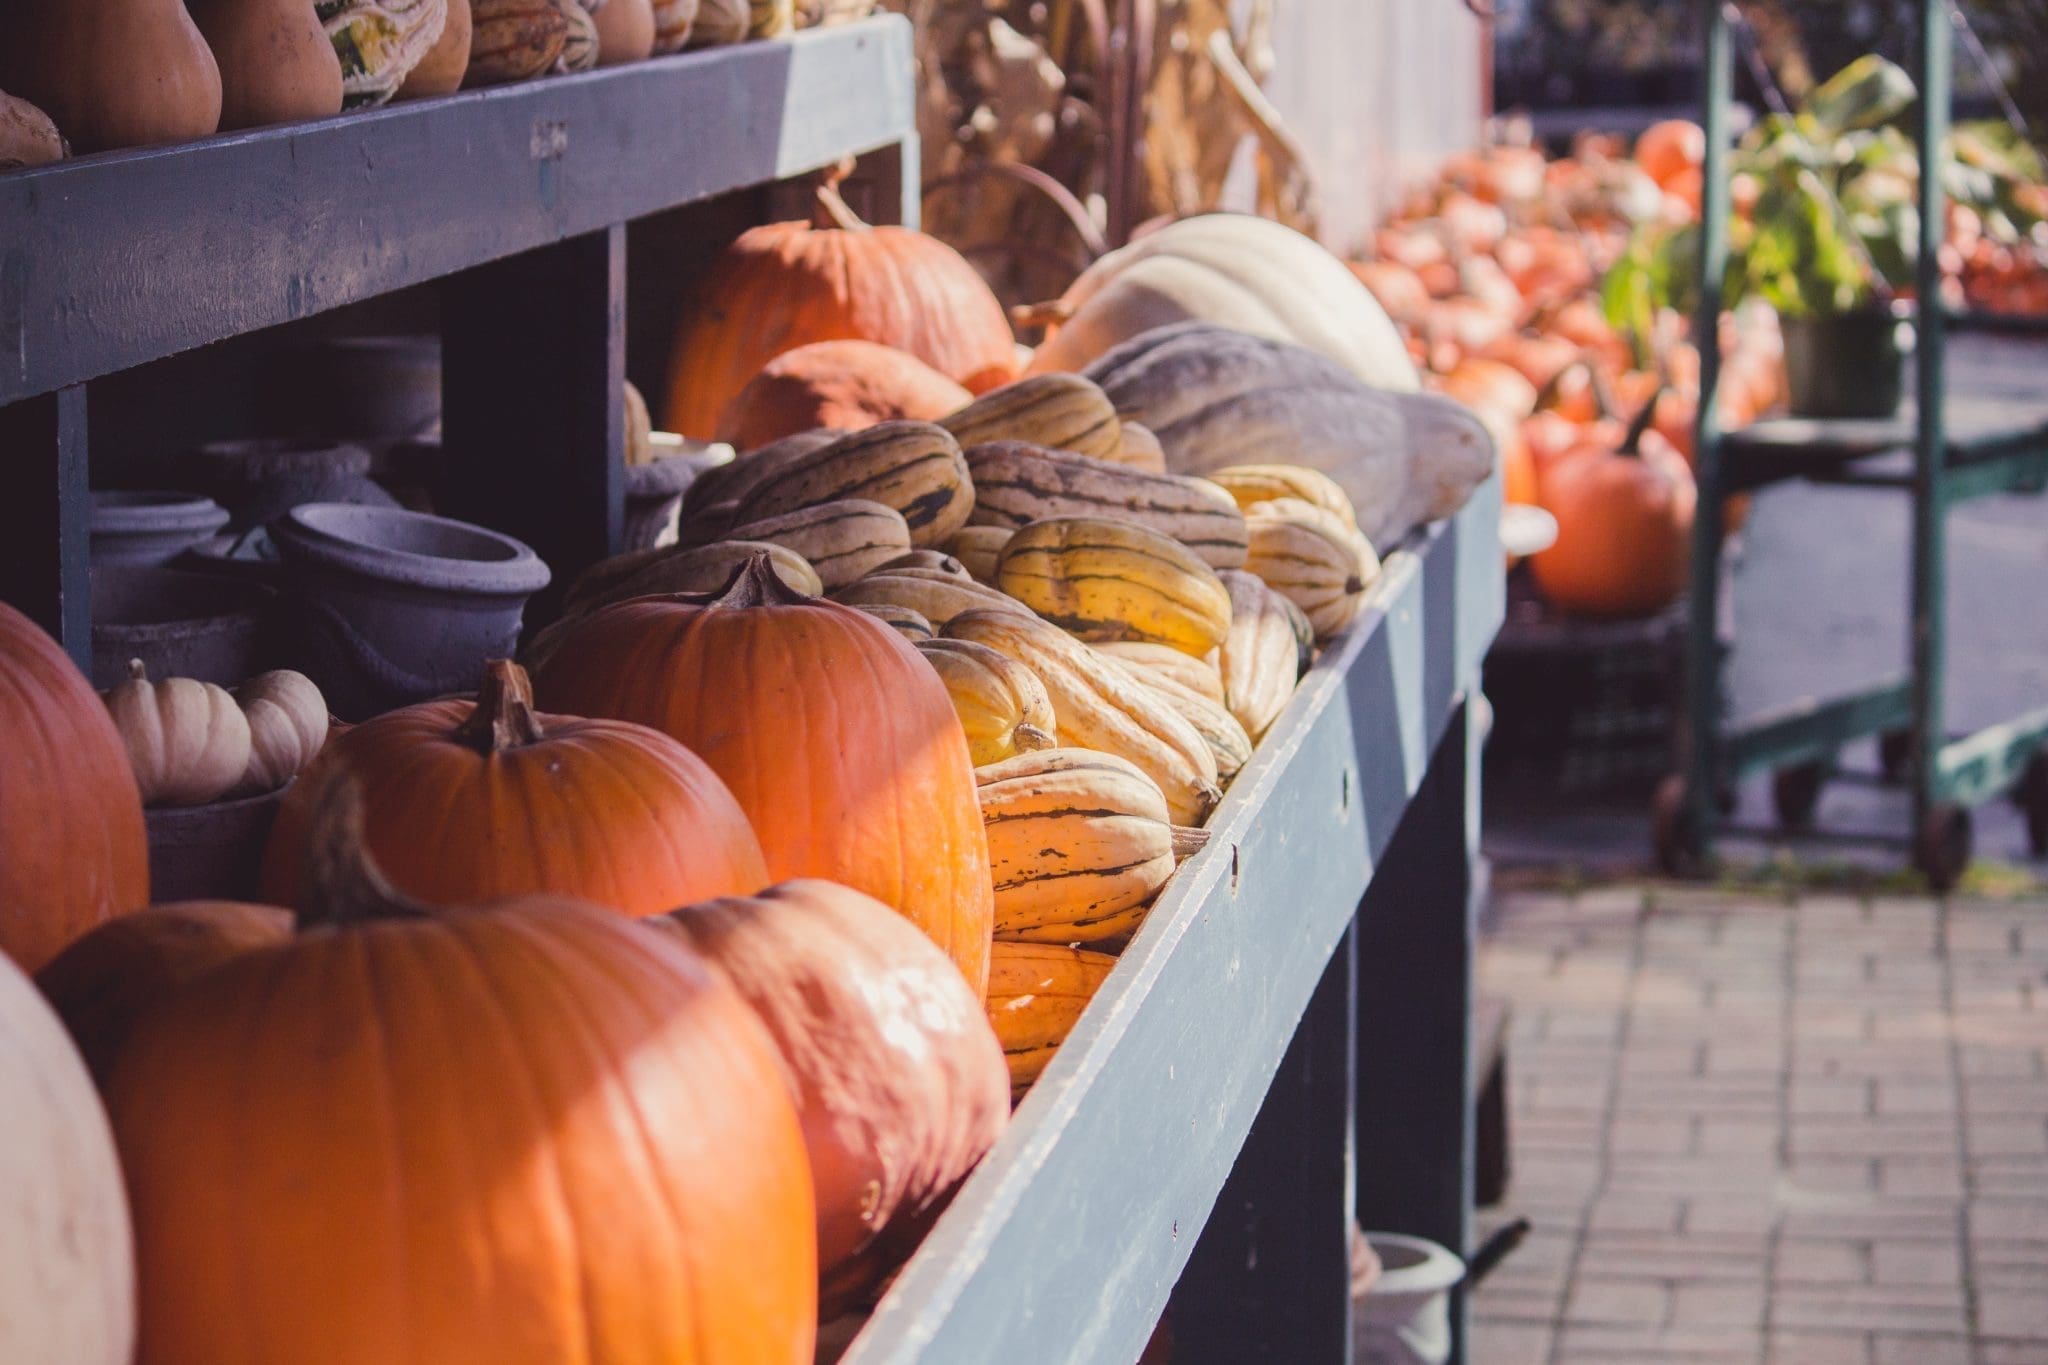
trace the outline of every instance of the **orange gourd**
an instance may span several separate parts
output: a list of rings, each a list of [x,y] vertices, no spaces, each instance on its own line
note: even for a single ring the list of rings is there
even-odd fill
[[[0,87],[42,109],[55,123],[76,154],[188,140],[211,135],[219,126],[223,101],[221,74],[211,50],[180,0],[16,0],[4,14],[5,41],[0,41]]]
[[[1686,586],[1696,495],[1692,477],[1681,458],[1647,430],[1650,411],[1646,406],[1616,450],[1582,450],[1559,459],[1541,477],[1542,505],[1558,520],[1556,543],[1531,557],[1531,565],[1539,590],[1558,609],[1591,616],[1626,617],[1649,615],[1669,605]]]
[[[478,701],[440,700],[409,706],[365,722],[332,739],[283,800],[266,852],[262,883],[266,898],[280,905],[299,905],[313,802],[333,773],[353,774],[365,785],[367,846],[403,892],[436,905],[531,893],[573,895],[635,916],[714,896],[752,893],[771,880],[746,816],[706,762],[669,737],[639,725],[535,713],[526,676],[517,666],[500,660],[489,667]]]
[[[818,190],[818,210],[813,220],[772,224],[749,229],[706,268],[704,288],[682,321],[673,353],[667,415],[669,428],[696,439],[713,437],[726,404],[774,357],[809,342],[846,338],[876,341],[902,349],[976,394],[1010,381],[1018,370],[1014,339],[1002,306],[965,257],[943,242],[914,230],[890,226],[869,227],[852,214],[829,181]]]
[[[34,972],[71,941],[105,920],[144,906],[149,900],[148,850],[139,791],[125,747],[109,715],[83,675],[50,637],[22,614],[0,602],[0,948],[26,972]]]
[[[842,339],[801,345],[774,358],[727,405],[718,424],[718,439],[731,443],[736,450],[748,451],[790,435],[822,427],[844,431],[859,430],[885,420],[906,419],[934,421],[967,405],[973,397],[967,389],[904,351],[866,340]]]
[[[35,982],[64,1023],[96,1082],[104,1086],[120,1053],[140,1018],[190,980],[241,954],[285,940],[293,930],[291,913],[275,907],[232,901],[195,901],[156,906],[104,923],[69,946],[36,974]]]
[[[315,814],[305,900],[295,934],[225,962],[145,1015],[117,1060],[107,1096],[136,1229],[141,1359],[151,1365],[422,1365],[525,1361],[811,1362],[816,1318],[815,1219],[803,1139],[772,1040],[744,1001],[694,954],[603,908],[555,893],[431,910],[396,893],[363,850],[354,782],[342,779]]]
[[[915,1244],[913,1235],[1002,1132],[1010,1112],[1008,1069],[977,992],[969,989],[941,951],[891,908],[857,891],[826,881],[800,878],[750,897],[708,901],[644,921],[679,938],[725,974],[760,1017],[777,1043],[803,1126],[817,1202],[820,1271],[830,1312],[874,1285]]]
[[[585,714],[613,716],[659,728],[690,746],[724,778],[759,834],[771,878],[821,877],[868,893],[906,916],[947,952],[977,992],[985,983],[993,919],[993,886],[967,742],[944,685],[912,646],[886,624],[855,609],[790,592],[762,554],[744,563],[721,593],[640,598],[602,608],[571,623],[535,674],[538,695],[549,705]]]
[[[1436,385],[1440,392],[1456,398],[1471,407],[1490,410],[1511,422],[1519,422],[1535,411],[1539,391],[1525,376],[1505,362],[1475,356],[1465,358]]]

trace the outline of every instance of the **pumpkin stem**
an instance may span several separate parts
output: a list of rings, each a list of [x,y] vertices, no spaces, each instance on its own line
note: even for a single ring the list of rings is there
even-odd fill
[[[1038,727],[1027,723],[1019,723],[1011,733],[1012,746],[1020,753],[1042,751],[1056,747],[1057,742],[1055,738]]]
[[[1624,440],[1616,454],[1628,457],[1638,457],[1640,453],[1640,443],[1643,436],[1650,427],[1665,389],[1660,383],[1631,421],[1626,431]]]
[[[854,162],[848,157],[826,171],[816,190],[812,224],[814,228],[865,232],[871,227],[857,215],[846,202],[837,187],[852,172]]]
[[[544,733],[535,714],[530,680],[526,671],[509,659],[490,660],[472,714],[455,730],[456,739],[486,755],[538,742]]]
[[[1206,829],[1176,825],[1171,827],[1172,852],[1177,864],[1201,850],[1210,842],[1211,832]]]
[[[1062,324],[1071,319],[1075,311],[1075,307],[1062,299],[1036,303],[1015,305],[1009,310],[1011,320],[1016,326],[1025,328],[1054,326]]]
[[[717,592],[706,597],[688,596],[684,598],[714,608],[754,608],[772,606],[791,606],[811,604],[812,599],[789,587],[775,572],[773,559],[766,551],[759,551],[750,555],[736,567],[724,586]]]
[[[361,780],[338,769],[322,783],[313,796],[308,844],[306,890],[297,909],[300,929],[318,925],[341,926],[378,919],[423,918],[431,913],[428,907],[396,890],[378,867],[364,840],[364,804]]]

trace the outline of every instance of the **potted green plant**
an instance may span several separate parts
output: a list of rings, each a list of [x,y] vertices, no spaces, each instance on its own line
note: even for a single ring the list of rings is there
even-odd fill
[[[1777,311],[1783,332],[1790,407],[1797,416],[1881,418],[1896,411],[1901,397],[1903,354],[1912,332],[1898,295],[1913,280],[1918,236],[1918,162],[1913,140],[1897,123],[1918,97],[1908,74],[1882,57],[1867,54],[1812,91],[1797,111],[1759,120],[1737,147],[1730,163],[1740,191],[1731,231],[1726,303],[1758,298]],[[1944,162],[1950,198],[1975,210],[1991,228],[2017,239],[2035,220],[2020,204],[2040,174],[2031,150],[1998,129],[1971,125],[1956,129]],[[1697,225],[1652,227],[1639,235],[1603,283],[1609,317],[1643,336],[1660,306],[1691,311],[1697,288]]]

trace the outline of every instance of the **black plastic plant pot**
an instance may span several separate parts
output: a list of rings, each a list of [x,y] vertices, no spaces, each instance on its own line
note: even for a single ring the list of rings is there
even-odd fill
[[[1903,392],[1903,349],[1900,341],[1901,321],[1889,308],[1875,307],[1839,314],[1781,318],[1790,414],[1805,418],[1888,418],[1897,412]]]

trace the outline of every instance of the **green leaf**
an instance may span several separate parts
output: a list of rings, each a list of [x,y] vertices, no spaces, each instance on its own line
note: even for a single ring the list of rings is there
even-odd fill
[[[1866,54],[1842,69],[1810,94],[1802,111],[1832,135],[1887,123],[1911,106],[1917,96],[1912,80],[1902,68],[1876,54]]]

